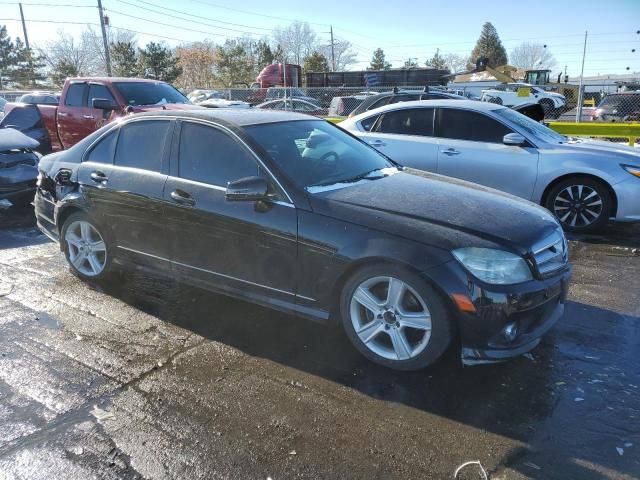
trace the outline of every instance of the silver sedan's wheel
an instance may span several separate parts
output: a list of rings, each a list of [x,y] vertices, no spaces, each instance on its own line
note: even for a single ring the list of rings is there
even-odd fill
[[[553,204],[553,210],[558,219],[565,225],[570,227],[583,228],[588,227],[598,220],[602,214],[603,206],[603,200],[597,191],[593,188],[587,185],[578,184],[567,186],[556,194]]]
[[[83,220],[75,220],[66,229],[64,238],[68,249],[68,258],[73,268],[82,274],[88,277],[96,277],[102,273],[107,263],[107,250],[104,240],[96,228],[87,221]]]
[[[413,359],[424,351],[430,340],[432,327],[431,316],[425,302],[413,288],[400,279],[390,276],[376,276],[365,280],[356,287],[351,297],[349,309],[350,319],[356,334],[364,346],[376,355],[391,361],[401,361]]]

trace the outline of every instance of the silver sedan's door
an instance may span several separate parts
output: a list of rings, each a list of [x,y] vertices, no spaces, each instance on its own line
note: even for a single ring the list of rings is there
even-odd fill
[[[437,120],[438,146],[438,164],[437,173],[469,181],[504,191],[523,198],[531,199],[537,179],[539,154],[537,149],[530,145],[516,146],[503,145],[502,138],[513,131],[496,120],[479,112],[450,108],[438,109]]]
[[[398,109],[385,112],[372,128],[372,132],[357,133],[363,140],[392,159],[405,166],[428,171],[437,172],[438,140],[433,136],[433,122],[434,108],[402,108]]]

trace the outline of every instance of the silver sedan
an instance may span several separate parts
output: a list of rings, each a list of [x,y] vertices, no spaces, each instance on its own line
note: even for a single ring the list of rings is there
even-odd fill
[[[483,102],[465,101],[433,100],[398,103],[372,110],[343,121],[339,125],[403,165],[462,179],[507,192],[545,206],[556,215],[566,230],[578,232],[591,231],[603,226],[611,219],[623,222],[640,221],[640,149],[603,141],[570,139],[523,115],[503,106]]]

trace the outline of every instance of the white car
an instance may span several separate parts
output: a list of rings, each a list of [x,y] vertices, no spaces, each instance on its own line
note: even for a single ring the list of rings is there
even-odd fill
[[[485,101],[511,107],[521,105],[527,103],[539,103],[543,108],[546,113],[563,108],[566,104],[566,98],[559,93],[547,91],[537,86],[525,83],[509,83],[496,86],[494,88],[482,90],[481,101]]]
[[[566,230],[580,232],[590,231],[603,226],[611,219],[624,222],[640,222],[640,150],[610,142],[568,139],[545,126],[509,108],[490,103],[464,100],[428,100],[397,103],[374,109],[348,119],[338,124],[402,165],[462,179],[504,191],[545,206],[556,215]],[[479,206],[468,204],[471,209]]]

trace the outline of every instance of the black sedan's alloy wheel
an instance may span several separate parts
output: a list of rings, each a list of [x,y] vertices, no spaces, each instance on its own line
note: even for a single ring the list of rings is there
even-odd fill
[[[607,224],[612,212],[612,202],[610,194],[604,184],[592,178],[575,176],[559,183],[549,192],[547,199],[546,206],[558,219],[565,230],[573,232],[588,232],[596,230]]]
[[[420,277],[402,268],[389,265],[368,267],[357,272],[346,284],[342,294],[341,307],[343,325],[350,340],[361,353],[372,361],[395,369],[406,370],[420,369],[434,362],[446,349],[451,339],[452,331],[447,311],[437,293]]]

